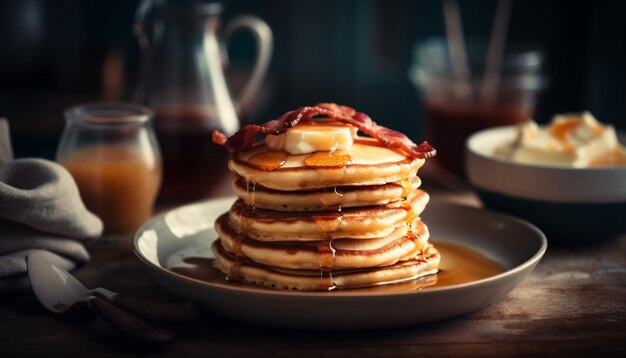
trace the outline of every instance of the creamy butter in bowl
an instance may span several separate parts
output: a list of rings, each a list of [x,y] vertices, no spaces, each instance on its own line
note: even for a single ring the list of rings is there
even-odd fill
[[[520,126],[515,140],[496,149],[494,154],[521,163],[550,165],[580,168],[610,166],[626,166],[626,149],[619,142],[613,126],[601,124],[589,111],[578,114],[556,115],[548,126],[539,126],[535,121],[530,121]]]
[[[624,153],[625,137],[617,134],[612,126],[602,124],[587,113],[577,115],[556,116],[548,126],[538,126],[532,123],[521,126],[510,126],[487,129],[471,136],[466,143],[466,167],[468,179],[486,207],[525,218],[543,229],[549,240],[591,242],[614,237],[626,231],[626,168]]]

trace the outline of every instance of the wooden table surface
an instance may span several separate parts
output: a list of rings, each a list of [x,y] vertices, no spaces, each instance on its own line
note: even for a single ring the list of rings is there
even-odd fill
[[[117,337],[105,321],[94,315],[61,316],[48,313],[31,294],[0,298],[0,357],[27,356],[133,356],[139,354],[173,357],[204,355],[217,356],[383,356],[388,357],[411,356],[510,356],[521,355],[626,356],[626,235],[604,245],[573,248],[549,246],[548,252],[531,275],[506,298],[479,311],[457,318],[425,325],[385,330],[350,332],[329,332],[299,331],[255,326],[231,321],[206,313],[193,323],[175,328],[176,338],[173,343],[160,349],[152,350],[129,346]],[[76,271],[75,275],[89,287],[105,287],[115,291],[153,298],[172,298],[157,287],[143,271],[138,260],[132,254],[102,250],[92,252],[92,262]],[[469,205],[478,205],[472,195],[438,191],[432,195],[435,200],[460,202]]]

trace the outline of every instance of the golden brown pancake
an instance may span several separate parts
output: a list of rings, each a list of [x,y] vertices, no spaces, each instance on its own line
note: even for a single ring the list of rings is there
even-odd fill
[[[310,211],[335,210],[342,208],[382,205],[405,199],[409,192],[417,190],[421,184],[419,177],[415,176],[402,181],[379,185],[359,186],[344,186],[324,189],[300,191],[286,191],[267,188],[259,184],[248,182],[242,177],[236,175],[231,183],[236,194],[245,201],[246,205],[258,208],[282,211]]]
[[[263,128],[252,126],[227,140],[220,136],[214,136],[219,143],[225,142],[234,152],[228,167],[235,173],[232,186],[239,199],[215,221],[215,226],[220,238],[211,246],[216,257],[215,266],[233,281],[242,281],[272,288],[307,291],[372,287],[403,283],[414,289],[435,283],[440,254],[428,241],[428,228],[419,216],[429,201],[429,195],[418,187],[422,184],[416,173],[426,160],[413,157],[431,157],[435,151],[426,144],[417,147],[407,138],[389,129],[375,125],[364,115],[345,107],[330,106],[342,110],[344,117],[323,123],[324,119],[315,118],[319,123],[297,123],[304,112],[291,112]],[[284,136],[265,138],[265,142],[252,144],[256,131],[261,129],[273,136],[288,130]],[[356,137],[356,128],[379,139]],[[291,154],[281,148],[294,153],[318,151],[306,154]],[[334,112],[321,112],[332,117]]]
[[[405,226],[422,212],[429,200],[428,194],[419,189],[409,194],[406,200],[391,203],[386,205],[344,209],[340,212],[283,212],[261,209],[249,209],[241,199],[235,202],[229,212],[229,216],[234,225],[246,236],[261,241],[316,241],[341,238],[368,239],[389,236],[398,226]]]
[[[229,163],[229,168],[237,174],[249,181],[271,189],[287,191],[298,190],[308,190],[324,188],[332,188],[336,186],[354,186],[377,185],[400,181],[415,176],[419,168],[424,164],[424,159],[411,158],[383,146],[377,140],[370,138],[358,138],[349,150],[338,150],[332,153],[326,152],[298,155],[292,155],[282,152],[271,151],[263,144],[258,144],[248,151],[235,153]],[[321,159],[308,164],[310,157],[315,155]]]
[[[319,270],[296,270],[280,269],[256,263],[250,260],[236,258],[225,250],[221,244],[220,239],[213,243],[212,249],[216,257],[215,266],[225,274],[229,280],[241,280],[245,282],[272,288],[291,290],[313,291],[317,290],[344,289],[357,288],[404,282],[436,273],[440,258],[439,252],[430,244],[426,249],[424,254],[413,260],[403,261],[393,265],[383,267],[363,269],[333,270],[329,273],[324,273]]]
[[[255,262],[269,266],[292,269],[318,269],[323,265],[332,266],[333,269],[361,268],[392,265],[399,261],[415,258],[422,250],[426,244],[429,236],[428,228],[420,219],[416,219],[413,223],[412,235],[408,235],[408,230],[406,226],[397,228],[392,234],[386,237],[363,240],[347,239],[338,239],[330,241],[295,242],[266,242],[254,240],[239,233],[230,220],[227,214],[223,214],[216,222],[215,228],[219,235],[224,249],[230,253],[248,258]]]

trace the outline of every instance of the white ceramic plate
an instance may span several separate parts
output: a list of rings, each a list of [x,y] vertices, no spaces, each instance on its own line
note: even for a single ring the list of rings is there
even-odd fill
[[[238,320],[257,324],[305,329],[369,329],[404,326],[440,320],[465,314],[479,309],[503,297],[514,288],[529,274],[544,254],[547,244],[544,234],[533,226],[519,219],[488,211],[457,205],[430,203],[422,217],[429,226],[432,241],[455,243],[477,251],[504,266],[506,271],[498,275],[468,283],[400,293],[335,291],[331,292],[301,292],[272,290],[246,285],[236,285],[225,282],[208,282],[196,280],[173,272],[168,268],[179,265],[185,257],[210,256],[210,244],[218,236],[213,229],[213,221],[229,208],[235,198],[227,198],[183,206],[152,218],[135,234],[134,251],[147,270],[159,285],[174,294],[203,303],[208,309],[216,314]]]

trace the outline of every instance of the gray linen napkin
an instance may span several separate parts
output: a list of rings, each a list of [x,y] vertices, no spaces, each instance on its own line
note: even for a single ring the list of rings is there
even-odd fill
[[[78,265],[88,262],[90,256],[81,242],[97,237],[101,234],[103,226],[101,220],[87,210],[81,200],[74,180],[67,170],[56,163],[41,159],[25,159],[11,160],[11,149],[6,120],[0,119],[0,295],[27,290],[29,286],[27,275],[26,257],[31,250],[38,249],[48,250],[56,255],[56,263],[69,271]]]

